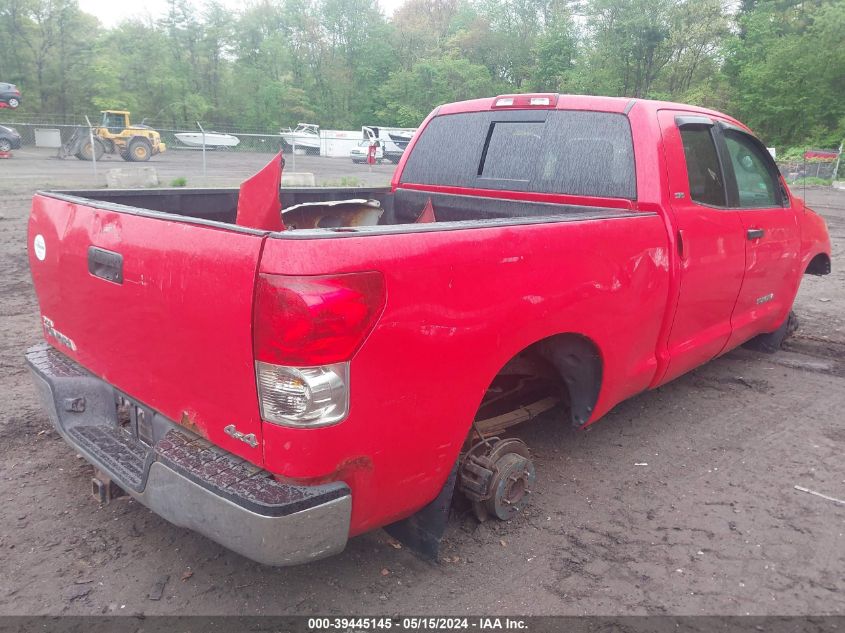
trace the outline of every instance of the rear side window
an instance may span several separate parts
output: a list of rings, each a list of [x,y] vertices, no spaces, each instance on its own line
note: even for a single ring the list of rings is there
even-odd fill
[[[628,118],[621,114],[579,111],[495,111],[438,116],[431,121],[418,139],[402,173],[401,182],[409,183],[636,199],[636,183],[632,137]]]
[[[727,207],[726,192],[721,169],[715,145],[710,126],[689,126],[680,129],[686,162],[690,191],[690,196],[694,201],[711,206]]]

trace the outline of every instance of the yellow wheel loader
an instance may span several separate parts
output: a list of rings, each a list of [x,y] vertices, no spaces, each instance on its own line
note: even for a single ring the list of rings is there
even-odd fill
[[[88,129],[84,127],[77,128],[70,140],[59,149],[59,157],[75,156],[81,160],[100,159],[104,153],[118,153],[125,161],[140,162],[149,160],[151,156],[165,151],[166,147],[158,132],[143,124],[134,125],[130,124],[130,115],[128,111],[108,110],[102,112],[103,116],[101,125],[93,129],[93,144]]]

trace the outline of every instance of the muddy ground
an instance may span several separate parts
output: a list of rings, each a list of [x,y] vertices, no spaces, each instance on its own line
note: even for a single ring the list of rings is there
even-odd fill
[[[363,614],[430,613],[455,614],[840,614],[845,611],[845,506],[795,489],[797,485],[845,500],[845,276],[845,192],[809,188],[808,201],[827,218],[834,242],[834,271],[829,277],[806,277],[795,308],[803,325],[786,350],[770,356],[739,349],[661,388],[625,402],[586,432],[572,431],[552,414],[519,430],[535,453],[538,475],[535,496],[523,516],[509,523],[478,523],[469,515],[452,515],[440,563],[426,563],[404,549],[395,549],[381,530],[351,540],[344,554],[299,568],[275,569],[259,566],[191,532],[171,526],[135,502],[122,500],[102,508],[89,496],[91,469],[55,433],[38,403],[23,361],[24,349],[39,341],[38,312],[26,260],[26,222],[31,194],[36,188],[95,185],[89,166],[77,161],[58,162],[32,149],[0,163],[0,500],[0,614]],[[387,183],[392,168],[357,166],[339,160],[308,158],[299,161],[298,171],[316,171],[318,183],[350,176],[368,184]],[[267,160],[265,155],[216,155],[205,184],[232,184]],[[200,158],[172,153],[152,161],[166,178],[187,177],[190,185],[200,184]],[[153,586],[167,579],[160,601],[148,598]]]

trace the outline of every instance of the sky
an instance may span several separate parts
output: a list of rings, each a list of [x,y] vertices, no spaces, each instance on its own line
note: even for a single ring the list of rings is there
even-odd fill
[[[163,16],[167,7],[167,0],[144,0],[138,1],[114,0],[79,0],[79,5],[82,10],[90,14],[96,15],[106,27],[114,26],[126,18],[135,17],[143,18],[150,16],[157,18]],[[403,0],[378,0],[383,10],[389,17],[397,7],[401,5]],[[235,10],[243,9],[245,3],[241,0],[223,0],[223,4]],[[199,0],[191,0],[194,5],[201,7],[203,3]]]

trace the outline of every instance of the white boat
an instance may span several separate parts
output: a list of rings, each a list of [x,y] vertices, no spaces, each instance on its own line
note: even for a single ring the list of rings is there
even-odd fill
[[[280,134],[287,144],[294,148],[299,149],[311,153],[319,153],[321,148],[321,139],[319,126],[315,124],[299,123],[295,129],[282,130]]]
[[[175,136],[181,143],[191,148],[202,148],[204,143],[206,148],[229,148],[237,146],[240,141],[238,137],[228,134],[209,131],[204,134],[200,132],[190,132],[176,133]]]

